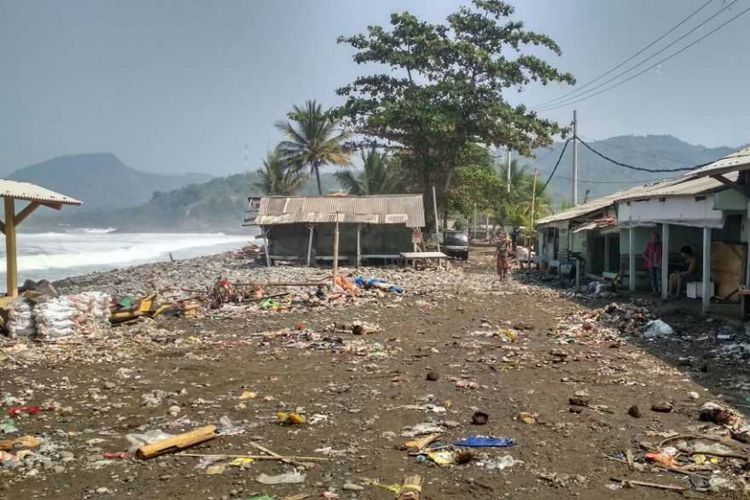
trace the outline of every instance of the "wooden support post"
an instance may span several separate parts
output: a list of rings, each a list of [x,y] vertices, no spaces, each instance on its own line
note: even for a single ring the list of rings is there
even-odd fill
[[[21,224],[34,210],[40,206],[40,204],[35,202],[30,202],[27,206],[22,209],[19,213],[15,215],[15,225],[17,226]]]
[[[7,295],[11,297],[18,297],[17,257],[16,232],[15,221],[15,212],[14,199],[11,197],[4,197],[5,225],[6,251]]]
[[[361,225],[357,224],[356,245],[356,267],[359,268],[361,264]]]
[[[608,234],[603,234],[604,242],[604,250],[603,269],[603,273],[610,272],[610,251],[611,239]]]
[[[264,239],[264,247],[267,267],[271,267],[272,263],[271,262],[269,245],[269,241],[268,234],[271,231],[264,228],[262,228]]]
[[[710,291],[711,275],[710,269],[711,261],[711,228],[707,227],[703,227],[703,248],[702,271],[703,276],[702,291],[702,312],[705,314],[709,312],[711,295]]]
[[[332,285],[332,289],[336,289],[336,280],[338,269],[339,245],[339,231],[338,212],[336,215],[337,220],[335,225],[333,247],[333,262]]]
[[[667,299],[669,294],[669,251],[670,253],[669,244],[669,232],[670,228],[669,224],[662,224],[662,246],[661,279],[661,295],[662,299]]]
[[[309,268],[311,266],[312,252],[313,243],[314,235],[314,227],[312,224],[308,226],[309,232],[309,237],[307,255],[307,259],[306,263]]]
[[[746,210],[745,229],[747,247],[746,248],[746,259],[745,282],[745,288],[750,290],[750,201],[748,201]]]
[[[636,270],[635,259],[634,236],[634,229],[631,224],[631,226],[628,231],[628,257],[629,289],[633,293],[636,289]]]

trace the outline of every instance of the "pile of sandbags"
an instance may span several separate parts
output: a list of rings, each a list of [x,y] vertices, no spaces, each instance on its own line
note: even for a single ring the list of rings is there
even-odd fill
[[[76,295],[67,295],[51,298],[37,304],[33,310],[37,335],[42,338],[52,339],[76,335],[92,335],[107,327],[109,318],[111,301],[110,296],[102,292],[84,292]]]
[[[20,296],[15,299],[10,303],[8,317],[7,331],[11,337],[31,337],[35,335],[36,331],[33,310],[34,303],[26,297]]]

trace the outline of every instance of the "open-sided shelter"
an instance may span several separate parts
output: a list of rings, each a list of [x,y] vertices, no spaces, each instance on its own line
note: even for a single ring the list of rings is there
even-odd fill
[[[5,235],[6,247],[6,259],[7,295],[13,297],[17,296],[18,290],[16,228],[40,206],[45,206],[59,211],[63,205],[82,205],[81,201],[55,192],[34,184],[10,180],[0,179],[0,195],[4,200],[4,222],[0,222],[0,231]],[[16,212],[16,200],[28,202],[20,211]]]

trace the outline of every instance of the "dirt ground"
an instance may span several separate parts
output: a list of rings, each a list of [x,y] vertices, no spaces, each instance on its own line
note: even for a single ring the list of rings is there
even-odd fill
[[[706,368],[705,353],[669,344],[639,342],[561,343],[554,333],[559,321],[601,304],[586,304],[557,296],[531,295],[508,285],[505,293],[424,298],[407,293],[402,301],[245,318],[160,319],[160,327],[181,332],[180,336],[159,336],[138,342],[138,358],[121,360],[113,352],[101,352],[107,363],[78,363],[74,349],[61,364],[7,368],[0,383],[0,395],[21,397],[30,405],[52,400],[72,409],[18,418],[20,434],[43,435],[71,452],[64,463],[56,463],[32,473],[0,469],[0,497],[9,499],[50,498],[246,499],[263,493],[278,499],[305,492],[312,500],[328,490],[343,499],[393,499],[394,493],[364,483],[362,477],[393,485],[412,473],[424,477],[423,499],[676,498],[684,494],[644,487],[616,489],[610,478],[626,478],[690,488],[685,476],[662,470],[629,471],[625,463],[607,458],[628,449],[637,450],[639,441],[659,442],[661,431],[683,432],[695,425],[698,408],[706,401],[721,401],[720,393],[735,402],[743,398],[743,386],[721,387],[729,367],[716,363]],[[329,459],[308,470],[303,484],[262,485],[255,478],[261,473],[273,475],[293,470],[290,465],[259,460],[245,467],[229,467],[215,476],[197,468],[200,458],[170,454],[147,461],[129,459],[103,460],[103,453],[126,451],[125,434],[159,428],[169,433],[216,423],[226,415],[245,432],[219,437],[189,450],[195,454],[254,454],[253,441],[283,455],[325,456]],[[418,460],[397,446],[408,439],[400,434],[406,427],[425,422],[447,422],[443,443],[472,435],[510,436],[518,443],[509,449],[478,449],[472,463],[444,467]],[[323,348],[290,347],[286,342],[253,334],[302,326],[319,332],[332,322],[375,322],[382,330],[361,337],[378,355]],[[479,252],[466,267],[479,280],[495,280],[487,256]],[[292,410],[304,411],[309,422],[299,426],[279,426],[275,413]],[[487,470],[476,463],[508,454],[518,462],[503,470]],[[508,327],[519,333],[513,341],[474,335],[470,332]],[[584,390],[595,407],[573,413],[568,399]],[[166,393],[159,404],[144,407],[143,394],[157,389]],[[740,492],[686,493],[690,497],[741,498]],[[651,405],[665,400],[675,404],[672,413],[652,412]],[[490,415],[486,426],[472,425],[472,415],[477,409]],[[524,423],[516,418],[521,411],[537,414],[536,423]],[[365,487],[360,492],[341,489],[347,481]],[[626,410],[637,404],[643,416],[634,419]],[[445,408],[445,413],[430,413],[427,402]],[[258,398],[239,400],[243,391],[254,391]],[[700,320],[682,317],[682,321],[699,325]],[[456,381],[476,383],[462,389]]]

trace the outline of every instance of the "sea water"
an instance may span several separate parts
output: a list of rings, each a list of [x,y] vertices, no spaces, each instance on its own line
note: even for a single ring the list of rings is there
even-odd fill
[[[47,279],[51,281],[92,272],[127,267],[150,262],[168,261],[171,253],[176,260],[219,253],[240,248],[249,243],[256,243],[257,228],[253,228],[245,234],[231,235],[220,233],[129,233],[119,232],[114,228],[69,229],[64,232],[22,233],[17,234],[19,283],[27,279]],[[6,276],[5,247],[4,242],[0,247],[0,286],[4,290]]]

